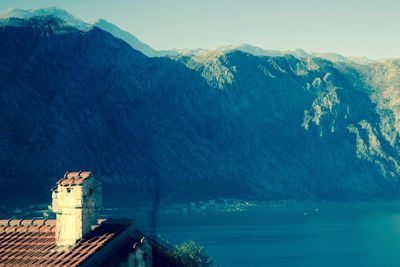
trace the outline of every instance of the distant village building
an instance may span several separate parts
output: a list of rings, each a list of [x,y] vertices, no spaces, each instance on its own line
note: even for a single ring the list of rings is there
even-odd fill
[[[28,220],[0,220],[0,266],[106,266],[129,267],[164,267],[183,266],[171,255],[167,246],[147,237],[137,229],[129,219],[97,219],[102,203],[102,183],[90,172],[67,172],[52,190],[52,206],[56,216],[55,220],[32,219]]]

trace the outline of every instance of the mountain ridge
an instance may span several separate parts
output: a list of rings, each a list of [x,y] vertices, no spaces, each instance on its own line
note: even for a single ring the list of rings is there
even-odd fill
[[[120,28],[116,25],[111,23],[104,19],[99,19],[91,23],[84,22],[67,11],[63,9],[55,7],[50,7],[48,8],[31,9],[27,10],[14,8],[7,11],[0,15],[0,19],[13,17],[20,18],[30,18],[34,16],[56,16],[72,26],[82,30],[95,26],[99,27],[115,36],[116,37],[125,41],[135,49],[150,57],[162,57],[187,56],[192,56],[199,55],[203,53],[209,53],[215,51],[229,51],[238,50],[257,56],[284,56],[288,54],[298,57],[320,57],[332,61],[349,63],[353,62],[359,64],[369,64],[374,61],[363,57],[346,57],[336,53],[307,52],[300,48],[294,49],[293,51],[277,50],[268,50],[245,43],[227,45],[209,49],[204,49],[200,48],[194,49],[189,48],[185,49],[156,50],[140,40],[132,34]]]
[[[104,19],[98,19],[92,23],[88,23],[81,20],[74,16],[66,10],[60,8],[54,7],[50,7],[48,8],[31,9],[27,10],[14,8],[8,10],[2,14],[0,14],[0,19],[14,18],[25,19],[29,19],[36,16],[40,17],[43,16],[51,16],[56,17],[62,20],[66,23],[80,30],[88,30],[92,27],[98,27],[110,33],[116,37],[125,41],[135,49],[139,51],[148,56],[154,57],[160,55],[157,51],[141,41],[133,35],[121,29],[117,26],[109,22]]]
[[[4,175],[0,178],[5,189],[0,201],[25,204],[47,199],[47,189],[68,169],[90,169],[105,181],[108,201],[148,201],[158,189],[162,199],[170,201],[227,197],[261,199],[359,199],[396,196],[400,192],[399,179],[399,154],[396,87],[400,68],[397,61],[364,65],[339,63],[319,58],[298,58],[292,55],[274,57],[256,56],[237,50],[200,55],[185,55],[169,58],[150,58],[133,49],[130,45],[96,26],[86,30],[61,31],[55,35],[49,21],[63,28],[66,23],[50,17],[28,19],[16,28],[12,24],[0,26],[0,123],[7,126],[0,130],[0,167]]]

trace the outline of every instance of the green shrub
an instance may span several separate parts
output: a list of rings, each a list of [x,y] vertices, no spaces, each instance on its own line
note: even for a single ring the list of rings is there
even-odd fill
[[[211,266],[211,261],[209,257],[205,252],[205,251],[204,247],[200,246],[193,241],[189,240],[179,245],[175,246],[174,252],[173,252],[175,256],[183,262],[185,266],[190,267],[207,267]]]

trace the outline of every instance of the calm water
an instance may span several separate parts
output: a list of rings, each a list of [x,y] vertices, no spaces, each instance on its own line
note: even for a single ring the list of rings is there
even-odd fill
[[[200,244],[206,247],[207,252],[213,259],[217,266],[225,267],[262,266],[319,266],[400,266],[400,203],[381,203],[322,203],[290,204],[278,206],[262,205],[245,211],[235,212],[185,212],[167,210],[158,215],[158,233],[164,238],[174,243],[178,243],[190,239],[196,240]],[[136,217],[139,225],[145,227],[148,223],[146,213],[132,213],[129,209],[108,211],[109,215],[115,216]]]

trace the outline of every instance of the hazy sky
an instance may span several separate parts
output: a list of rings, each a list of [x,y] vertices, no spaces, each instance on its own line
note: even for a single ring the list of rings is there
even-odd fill
[[[143,41],[157,49],[186,48],[208,48],[226,44],[249,43],[267,49],[291,50],[297,48],[302,48],[308,51],[327,52],[335,52],[350,56],[366,56],[372,58],[400,57],[400,1],[391,0],[245,0],[85,0],[0,0],[0,11],[13,7],[32,8],[55,6],[64,8],[85,21],[89,21],[99,18],[104,18],[130,32]]]

